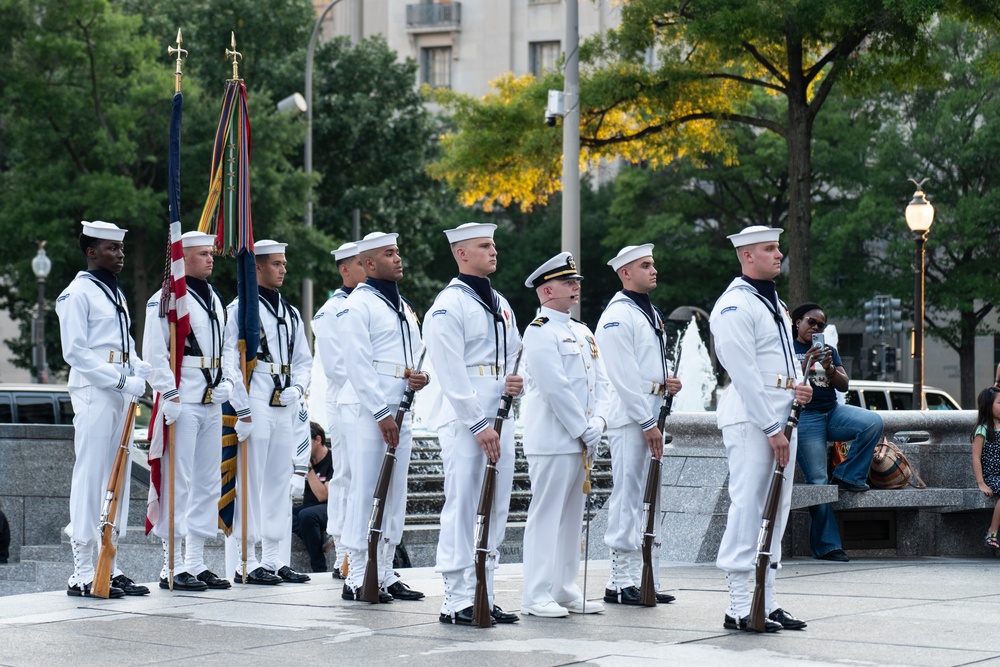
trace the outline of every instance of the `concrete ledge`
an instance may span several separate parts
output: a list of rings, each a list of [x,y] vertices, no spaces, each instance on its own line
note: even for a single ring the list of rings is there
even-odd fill
[[[791,499],[791,510],[800,509],[815,505],[838,502],[838,489],[836,485],[820,485],[794,484]]]
[[[839,500],[833,504],[834,510],[864,509],[897,509],[958,507],[962,505],[964,492],[960,489],[922,489],[909,488],[905,489],[891,490],[874,489],[860,493],[847,492],[841,495]]]

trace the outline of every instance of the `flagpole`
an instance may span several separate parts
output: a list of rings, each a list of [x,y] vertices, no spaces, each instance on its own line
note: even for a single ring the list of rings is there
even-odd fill
[[[238,479],[241,516],[241,561],[242,583],[247,584],[247,552],[248,548],[247,529],[248,525],[247,514],[248,473],[247,450],[247,440],[239,441],[238,459],[239,457]],[[231,32],[231,49],[226,48],[226,57],[232,56],[232,81],[239,82],[238,59],[243,55],[236,50],[235,32]],[[241,370],[248,393],[250,384],[247,369],[247,362],[245,350],[241,350]]]
[[[176,462],[175,449],[175,423],[166,426],[168,435],[168,529],[169,533],[168,542],[168,590],[174,591],[175,552],[175,466]],[[175,81],[175,95],[181,93],[182,87],[182,59],[188,52],[181,48],[182,41],[182,32],[179,27],[176,39],[176,48],[168,46],[167,51],[169,56],[176,54]],[[170,365],[172,369],[177,369],[177,322],[172,320],[169,324],[170,338],[169,345]],[[177,240],[170,238],[171,243]],[[177,382],[179,390],[180,378]]]

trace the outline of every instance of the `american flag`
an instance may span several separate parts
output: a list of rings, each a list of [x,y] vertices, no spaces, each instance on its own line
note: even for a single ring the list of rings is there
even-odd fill
[[[180,177],[179,154],[183,100],[182,93],[178,91],[173,98],[170,132],[168,186],[170,222],[167,255],[167,263],[160,301],[160,316],[168,319],[172,333],[171,357],[170,361],[177,387],[179,388],[184,344],[191,330],[189,317],[183,248],[181,239],[182,229],[180,218]],[[164,396],[156,394],[151,423],[149,459],[150,469],[150,486],[146,520],[146,534],[150,531],[160,518],[160,502],[162,478],[162,458],[167,452],[167,433],[159,406]]]

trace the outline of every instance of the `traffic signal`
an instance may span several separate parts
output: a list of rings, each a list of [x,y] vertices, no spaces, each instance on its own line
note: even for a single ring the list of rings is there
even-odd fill
[[[887,324],[887,328],[889,332],[897,333],[901,332],[903,328],[901,306],[901,300],[898,298],[886,297]]]
[[[897,370],[897,348],[894,346],[889,346],[885,348],[885,373],[895,373]]]
[[[880,364],[881,358],[878,346],[874,346],[869,349],[869,367],[873,373],[880,373]]]
[[[880,297],[876,297],[871,301],[864,302],[865,313],[864,317],[865,325],[865,333],[877,336],[882,334],[882,305]]]

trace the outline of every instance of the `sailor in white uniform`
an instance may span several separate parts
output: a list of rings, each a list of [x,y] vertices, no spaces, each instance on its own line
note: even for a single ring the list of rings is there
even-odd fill
[[[754,568],[757,542],[766,499],[776,461],[782,465],[795,461],[797,438],[785,439],[784,430],[794,398],[804,404],[811,400],[812,388],[805,382],[793,349],[790,320],[785,304],[778,299],[773,279],[779,274],[782,255],[777,241],[782,229],[753,226],[729,237],[737,251],[743,274],[732,282],[716,303],[709,319],[718,358],[733,380],[719,398],[717,417],[728,459],[730,508],[716,563],[726,573],[731,602],[724,618],[724,628],[746,631],[751,603],[749,579]],[[800,629],[806,625],[780,608],[774,598],[774,569],[770,570],[765,586],[766,630]],[[771,545],[773,568],[781,561],[781,543],[789,511],[792,486],[790,477],[793,467],[787,467]]]
[[[247,514],[248,524],[247,584],[301,583],[309,581],[309,577],[295,571],[282,560],[280,542],[289,532],[290,486],[298,429],[300,404],[310,380],[312,360],[300,313],[279,294],[286,272],[285,244],[263,239],[254,244],[259,294],[260,341],[256,364],[251,370],[249,395],[239,390],[233,392],[229,402],[242,420],[249,413],[253,425],[245,451],[248,455]],[[232,533],[227,539],[227,570],[233,569],[235,581],[242,583],[242,568],[240,554],[241,501],[237,501]],[[227,340],[235,347],[239,337],[237,317],[238,299],[228,305]],[[255,546],[259,540],[261,544],[261,561],[255,557]],[[237,497],[244,492],[237,483]],[[238,381],[245,383],[241,373]]]
[[[339,326],[341,320],[338,316],[345,306],[347,298],[359,283],[364,282],[367,277],[359,257],[357,243],[350,242],[342,245],[332,253],[343,281],[343,286],[337,289],[313,318],[316,352],[320,359],[327,382],[326,399],[326,422],[334,471],[329,483],[327,532],[332,537],[336,551],[333,578],[343,578],[343,569],[348,555],[342,541],[343,527],[351,476],[348,452],[349,443],[356,442],[353,438],[348,439],[343,429],[339,412],[338,397],[348,381],[343,357],[344,351]]]
[[[360,258],[367,275],[367,282],[358,285],[350,295],[339,315],[345,366],[349,381],[338,400],[349,449],[351,477],[342,537],[349,556],[348,574],[342,594],[343,599],[359,600],[367,565],[368,526],[376,484],[387,446],[395,449],[396,461],[384,513],[378,565],[380,601],[421,599],[425,595],[408,587],[392,568],[394,549],[401,541],[405,516],[408,467],[412,443],[411,416],[408,412],[399,428],[395,422],[395,415],[407,385],[418,391],[430,380],[428,372],[415,372],[423,350],[418,320],[411,305],[400,296],[397,284],[403,275],[402,262],[396,242],[397,234],[374,232],[357,242]]]
[[[180,383],[178,387],[170,362],[170,326],[166,317],[160,317],[162,299],[170,297],[158,291],[148,300],[143,341],[144,358],[154,367],[148,383],[160,394],[160,406],[166,424],[174,427],[174,522],[175,544],[184,544],[184,559],[174,564],[174,590],[185,591],[229,588],[231,584],[208,569],[204,560],[204,542],[218,533],[218,504],[221,490],[222,404],[228,400],[235,386],[235,348],[225,337],[226,311],[221,295],[208,281],[214,266],[214,235],[191,231],[182,235],[190,331],[186,340],[176,341],[177,353],[182,355]],[[161,464],[160,512],[152,530],[163,542],[165,563],[160,578],[160,588],[168,588],[168,550],[169,456],[162,456]]]
[[[604,598],[606,602],[641,606],[640,590],[642,561],[642,504],[650,456],[661,459],[663,451],[663,435],[655,423],[666,393],[675,394],[682,388],[679,378],[673,376],[666,355],[665,333],[662,314],[651,303],[649,292],[656,287],[656,271],[652,255],[653,244],[625,247],[608,263],[621,280],[623,289],[614,295],[598,322],[596,334],[612,389],[608,428],[608,437],[612,462],[613,489],[608,504],[608,525],[605,535],[611,558],[611,571]],[[653,546],[654,588],[659,589],[659,540]],[[656,592],[657,603],[669,603],[675,598],[667,593]],[[659,502],[653,511],[659,516]]]
[[[498,565],[499,547],[505,532],[513,480],[515,449],[513,423],[498,435],[492,426],[503,393],[519,396],[523,385],[522,376],[510,374],[520,346],[520,337],[510,303],[492,287],[488,276],[496,270],[497,253],[493,239],[495,224],[469,223],[445,231],[460,273],[437,296],[423,327],[429,360],[440,379],[441,391],[430,411],[429,426],[438,432],[444,469],[445,502],[441,516],[435,570],[443,575],[445,590],[439,621],[448,623],[471,625],[476,582],[474,553],[476,518],[483,476],[487,459],[496,463],[497,477],[488,541],[487,574],[491,614],[497,623],[512,623],[519,620],[516,614],[505,612],[494,603],[493,574]]]
[[[125,296],[118,284],[117,276],[124,267],[124,237],[127,230],[103,221],[84,221],[79,243],[87,261],[87,270],[79,272],[57,299],[55,308],[59,321],[63,357],[70,366],[69,390],[74,412],[74,442],[75,456],[70,494],[70,522],[66,527],[74,557],[74,570],[68,581],[67,595],[91,597],[95,566],[94,554],[99,539],[102,504],[121,438],[130,400],[144,393],[151,366],[138,357],[130,331],[131,321]],[[148,588],[136,584],[114,565],[109,597],[149,594]],[[125,535],[128,515],[131,464],[128,460],[117,517],[108,518],[120,529],[119,538]]]
[[[564,251],[539,266],[524,283],[535,290],[541,304],[540,315],[525,329],[523,358],[528,387],[523,401],[525,416],[523,446],[528,462],[532,493],[524,535],[523,553],[524,583],[521,614],[548,617],[561,617],[573,613],[599,613],[605,609],[600,601],[585,601],[576,581],[580,563],[580,545],[585,499],[584,491],[585,467],[589,466],[604,431],[609,403],[609,385],[597,342],[587,325],[570,318],[570,310],[579,300],[581,277],[571,254]]]

